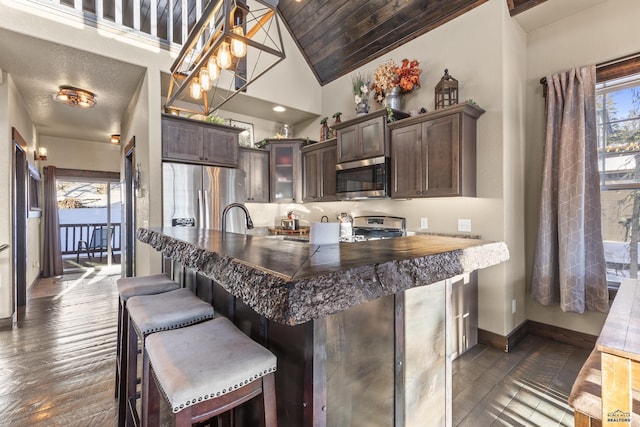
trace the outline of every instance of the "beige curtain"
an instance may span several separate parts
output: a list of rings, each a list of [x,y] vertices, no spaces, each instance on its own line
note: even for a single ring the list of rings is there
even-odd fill
[[[547,104],[546,123],[546,135],[540,206],[540,218],[534,260],[531,290],[533,298],[545,305],[560,304],[561,310],[582,313],[586,310],[608,312],[608,296],[601,228],[600,196],[598,167],[595,107],[595,66],[589,66],[547,77],[546,100]]]
[[[44,169],[44,237],[43,241],[44,247],[43,272],[43,277],[51,277],[63,275],[63,266],[60,243],[60,236],[59,219],[57,205],[56,176],[56,168],[53,166],[49,166]]]

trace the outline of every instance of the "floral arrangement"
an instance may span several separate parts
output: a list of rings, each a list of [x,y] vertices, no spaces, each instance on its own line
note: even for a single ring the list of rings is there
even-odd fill
[[[359,73],[352,77],[352,83],[355,105],[359,104],[364,101],[365,104],[368,100],[369,86],[369,77]]]
[[[378,66],[374,73],[373,80],[371,87],[375,94],[375,98],[378,103],[382,103],[386,93],[395,87],[399,87],[402,93],[406,93],[410,92],[416,88],[420,87],[420,75],[422,71],[417,60],[409,60],[405,58],[400,66],[396,65],[393,60],[389,60]]]

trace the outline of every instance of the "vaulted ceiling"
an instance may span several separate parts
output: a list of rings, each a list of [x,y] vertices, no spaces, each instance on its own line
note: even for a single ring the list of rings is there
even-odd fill
[[[285,24],[321,85],[326,84],[385,54],[390,51],[486,2],[488,0],[279,0],[278,8]],[[506,0],[512,16],[547,0]]]

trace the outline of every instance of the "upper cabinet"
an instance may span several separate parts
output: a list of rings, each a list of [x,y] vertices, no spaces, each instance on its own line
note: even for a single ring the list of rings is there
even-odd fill
[[[163,159],[214,165],[237,167],[239,150],[238,141],[238,136],[242,129],[226,126],[215,125],[203,122],[163,114],[162,121],[162,149]]]
[[[301,170],[300,147],[306,140],[298,139],[268,139],[270,154],[270,201],[278,203],[293,203],[302,201],[302,181]]]
[[[381,109],[369,114],[357,117],[353,119],[331,126],[337,130],[337,163],[341,163],[351,161],[383,156],[389,157],[389,131],[387,125],[387,109]],[[394,116],[399,119],[409,116],[405,113],[394,110]]]
[[[464,103],[389,124],[391,135],[391,198],[402,198],[458,196],[476,196],[476,119],[485,112],[475,104]]]
[[[269,203],[269,150],[240,147],[239,157],[240,169],[245,172],[245,180],[246,202]]]
[[[301,150],[302,154],[303,176],[303,202],[332,201],[337,200],[336,193],[336,179],[337,139],[333,138],[322,142],[305,146]]]

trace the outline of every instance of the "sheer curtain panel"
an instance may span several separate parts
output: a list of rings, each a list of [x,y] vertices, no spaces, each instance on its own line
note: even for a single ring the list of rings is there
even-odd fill
[[[582,313],[586,310],[608,312],[608,295],[601,226],[600,192],[598,171],[595,102],[595,66],[589,66],[546,77],[546,134],[540,205],[540,215],[531,286],[532,296],[543,305],[559,304],[563,311]]]

